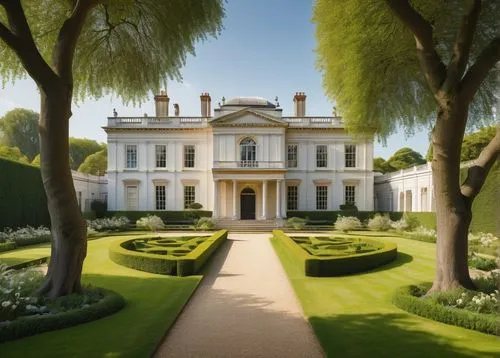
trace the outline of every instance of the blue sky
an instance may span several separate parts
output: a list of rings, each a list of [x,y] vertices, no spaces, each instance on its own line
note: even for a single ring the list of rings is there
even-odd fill
[[[306,114],[323,116],[332,115],[333,101],[325,96],[322,86],[322,74],[315,68],[315,28],[311,21],[312,13],[312,1],[262,0],[231,0],[226,2],[226,15],[223,33],[217,38],[198,44],[195,57],[188,57],[186,65],[182,70],[183,83],[169,82],[168,91],[172,103],[179,103],[181,115],[200,115],[199,96],[201,92],[210,92],[213,106],[220,102],[223,95],[227,99],[237,96],[261,96],[273,101],[277,95],[284,115],[293,115],[293,94],[298,91],[306,92],[307,97]],[[125,107],[118,98],[106,97],[99,100],[89,100],[74,106],[72,119],[70,121],[70,136],[85,137],[105,142],[107,137],[101,127],[106,124],[106,117],[112,115],[112,109],[116,108],[120,116],[141,116],[145,113],[154,115],[153,93],[141,107]],[[9,85],[0,90],[0,116],[12,108],[22,107],[39,111],[39,97],[36,87],[29,78]],[[402,131],[388,138],[386,148],[376,142],[375,147],[375,155],[387,158],[396,150],[404,146],[409,146],[425,155],[428,145],[428,133],[421,133],[407,139]]]

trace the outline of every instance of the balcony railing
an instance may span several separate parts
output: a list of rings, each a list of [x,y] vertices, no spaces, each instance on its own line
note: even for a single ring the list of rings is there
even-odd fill
[[[108,127],[138,128],[143,128],[147,127],[154,128],[203,128],[208,126],[208,117],[108,117]]]
[[[327,128],[343,128],[344,126],[342,121],[340,117],[282,117],[282,119],[288,123],[290,128],[300,128],[305,127],[316,128],[320,127]]]
[[[245,168],[254,169],[256,168],[261,169],[285,169],[285,162],[281,161],[265,161],[241,160],[239,161],[214,161],[213,167],[218,169],[222,168],[233,169]]]

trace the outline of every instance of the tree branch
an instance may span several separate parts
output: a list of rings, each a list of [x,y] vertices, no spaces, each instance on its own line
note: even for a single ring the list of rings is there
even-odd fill
[[[461,192],[464,197],[468,199],[470,204],[479,193],[485,181],[492,166],[498,161],[500,154],[500,127],[497,127],[497,132],[495,136],[487,146],[482,151],[479,156],[475,161],[474,165],[469,168],[467,177],[461,187]]]
[[[451,58],[448,67],[446,79],[443,85],[443,91],[447,93],[454,89],[461,79],[468,63],[470,51],[477,24],[481,10],[481,0],[474,0],[467,14],[464,15],[454,44],[452,57]]]
[[[2,39],[10,48],[14,49],[14,48],[17,44],[18,39],[17,38],[10,30],[10,29],[5,26],[1,21],[0,24],[0,39]]]
[[[416,40],[417,54],[426,79],[435,97],[439,94],[442,85],[446,77],[446,67],[435,49],[433,35],[433,29],[430,23],[421,16],[410,4],[408,0],[385,0],[391,10],[399,19],[413,34]]]
[[[461,87],[460,94],[462,100],[466,103],[470,103],[484,80],[490,71],[500,59],[500,37],[496,37],[486,46],[477,58],[474,64],[469,69],[462,80],[460,86]]]

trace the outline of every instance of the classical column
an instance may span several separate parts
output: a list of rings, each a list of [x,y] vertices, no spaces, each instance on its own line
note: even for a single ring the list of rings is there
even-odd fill
[[[235,220],[237,219],[236,204],[236,197],[237,190],[236,192],[237,186],[236,188],[237,182],[233,178],[232,183],[232,219]]]
[[[214,188],[213,193],[214,191],[213,210],[213,218],[216,219],[217,219],[219,215],[218,208],[219,197],[218,190],[218,183],[219,179],[214,179]]]
[[[262,206],[262,218],[265,219],[267,218],[267,180],[264,180],[263,183],[263,187]]]
[[[281,180],[277,179],[279,180],[276,180],[276,218],[279,219],[281,218],[281,209],[280,205],[281,201],[281,189],[280,191],[281,185]]]

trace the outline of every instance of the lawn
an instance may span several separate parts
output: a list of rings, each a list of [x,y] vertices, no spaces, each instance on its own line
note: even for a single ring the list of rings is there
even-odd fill
[[[397,287],[417,282],[432,281],[435,267],[435,244],[416,241],[396,237],[391,234],[368,232],[356,232],[355,234],[393,242],[398,245],[398,257],[394,262],[366,273],[340,277],[325,278],[305,277],[302,268],[297,266],[282,245],[276,239],[272,239],[272,243],[281,261],[304,311],[312,326],[324,350],[329,357],[494,357],[500,356],[500,346],[498,337],[436,322],[407,313],[395,307],[391,302],[392,294]]]
[[[201,276],[177,277],[164,276],[130,269],[114,263],[108,258],[108,246],[116,240],[122,240],[128,236],[114,236],[97,239],[89,242],[83,277],[84,282],[113,290],[121,294],[127,301],[126,307],[118,313],[93,322],[57,331],[53,331],[30,337],[0,344],[1,357],[113,357],[149,357],[163,337],[201,280]],[[9,253],[11,258],[23,259],[24,249]],[[32,250],[44,250],[48,253],[49,248],[26,248],[27,256],[32,257]],[[0,260],[4,260],[4,255],[0,255]]]

